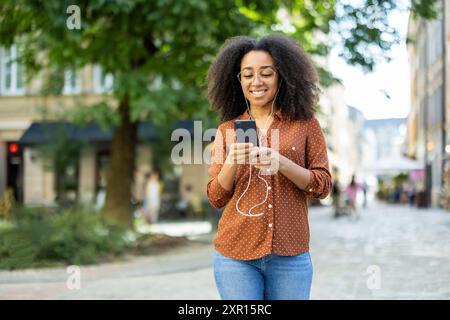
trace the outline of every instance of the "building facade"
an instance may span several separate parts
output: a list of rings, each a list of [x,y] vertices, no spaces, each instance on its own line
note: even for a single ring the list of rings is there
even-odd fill
[[[438,17],[434,20],[425,20],[410,16],[408,28],[408,37],[410,41],[408,45],[408,50],[411,75],[411,110],[407,120],[408,130],[408,140],[406,153],[408,157],[422,162],[426,174],[425,185],[427,196],[427,204],[435,207],[439,206],[443,185],[443,171],[450,154],[450,87],[448,79],[450,68],[449,46],[450,42],[450,5],[447,0],[438,1]]]
[[[330,86],[324,89],[320,100],[321,112],[319,119],[325,132],[326,136],[330,166],[334,179],[341,187],[345,187],[350,182],[353,175],[355,175],[358,181],[367,181],[368,177],[368,172],[366,166],[370,153],[365,152],[371,149],[367,141],[364,131],[364,117],[362,112],[355,108],[346,105],[344,99],[345,88],[340,82],[336,82]]]
[[[59,115],[80,105],[90,105],[111,98],[110,93],[114,80],[111,75],[103,73],[100,66],[87,66],[80,70],[65,70],[59,94],[43,94],[44,81],[39,75],[33,78],[29,83],[25,84],[22,68],[16,59],[20,53],[15,45],[8,48],[0,48],[0,197],[7,188],[13,188],[16,199],[21,203],[29,205],[40,204],[50,205],[54,204],[61,191],[58,185],[60,179],[39,151],[39,143],[22,143],[24,134],[44,120],[54,120],[55,115]],[[110,154],[110,138],[97,130],[99,134],[93,138],[89,138],[80,151],[78,157],[64,173],[68,185],[65,196],[74,200],[87,204],[95,204],[99,194],[105,187]],[[196,165],[179,165],[174,172],[178,174],[179,188],[183,189],[184,185],[191,184],[195,192],[206,198],[207,166],[203,164]],[[145,174],[151,170],[154,156],[148,136],[144,134],[137,147],[136,168],[134,179],[137,196],[140,196]],[[56,138],[58,134],[54,132]]]

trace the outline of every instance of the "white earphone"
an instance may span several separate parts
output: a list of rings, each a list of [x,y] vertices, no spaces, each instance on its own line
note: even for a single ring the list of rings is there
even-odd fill
[[[268,196],[270,188],[268,183],[265,179],[261,177],[261,169],[258,173],[258,178],[264,182],[266,186],[266,195],[263,201],[253,206],[249,209],[247,213],[242,212],[239,208],[238,204],[244,195],[248,190],[251,180],[252,166],[253,165],[249,164],[249,178],[248,183],[246,188],[237,201],[235,206],[237,211],[242,215],[250,217],[256,217],[264,215],[267,212],[262,212],[253,214],[251,211],[255,208],[261,205],[267,201]],[[267,123],[273,114],[274,103],[277,97],[277,95],[281,86],[281,80],[271,105],[271,112],[268,117],[264,126],[264,129],[266,129]],[[244,98],[246,103],[247,109],[251,118],[253,119],[247,100],[244,93]],[[261,133],[258,138],[261,142],[262,133]],[[264,136],[267,137],[267,129]]]

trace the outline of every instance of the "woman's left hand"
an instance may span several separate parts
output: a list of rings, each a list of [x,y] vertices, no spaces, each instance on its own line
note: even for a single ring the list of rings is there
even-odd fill
[[[277,173],[279,169],[280,165],[281,158],[282,156],[274,149],[266,147],[261,147],[257,148],[250,153],[250,162],[255,168],[260,169],[262,174],[267,175],[272,175]]]

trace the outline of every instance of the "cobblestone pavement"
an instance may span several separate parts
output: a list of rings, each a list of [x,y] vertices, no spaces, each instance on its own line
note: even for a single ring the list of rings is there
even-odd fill
[[[331,208],[310,208],[311,254],[314,266],[314,276],[311,299],[450,299],[450,213],[439,210],[422,210],[401,206],[370,204],[368,209],[361,211],[361,218],[357,220],[344,217],[333,220]],[[66,283],[69,276],[64,268],[12,271],[0,271],[0,299],[199,299],[219,299],[214,283],[212,268],[213,247],[211,233],[197,238],[188,245],[172,249],[165,253],[152,256],[138,257],[123,262],[81,267],[81,289],[68,290]]]
[[[450,213],[439,210],[421,210],[404,206],[371,205],[368,210],[362,211],[360,220],[344,219],[333,220],[323,211],[317,213],[311,212],[311,253],[315,269],[314,280],[311,295],[311,299],[450,299]]]

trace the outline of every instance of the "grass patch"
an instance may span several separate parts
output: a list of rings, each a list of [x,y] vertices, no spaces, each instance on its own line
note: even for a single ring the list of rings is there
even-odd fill
[[[189,240],[185,238],[172,237],[158,235],[140,234],[131,230],[105,223],[97,212],[79,209],[69,209],[59,212],[46,208],[22,208],[15,212],[13,220],[0,222],[0,269],[12,270],[17,269],[47,267],[65,265],[84,265],[102,262],[109,262],[118,260],[128,255],[137,255],[154,254],[185,243]]]

